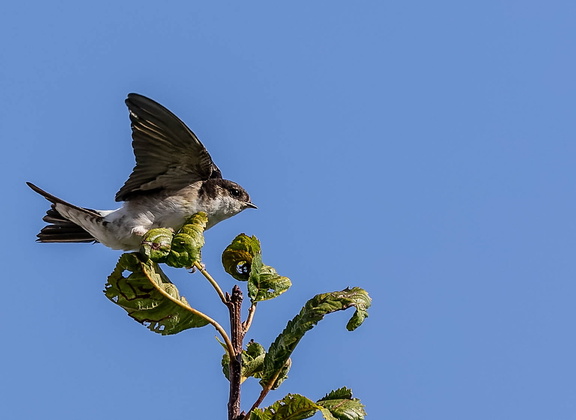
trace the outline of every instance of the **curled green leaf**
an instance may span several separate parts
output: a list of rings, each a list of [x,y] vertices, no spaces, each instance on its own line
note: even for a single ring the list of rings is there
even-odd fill
[[[171,229],[163,228],[158,228],[152,229],[144,236],[140,249],[140,253],[155,262],[164,262],[170,252],[173,235],[173,231]]]
[[[179,231],[175,235],[172,229],[162,228],[155,228],[147,232],[143,239],[140,249],[140,253],[148,259],[158,263],[165,263],[170,266],[178,268],[183,267],[189,268],[201,260],[201,249],[204,244],[204,238],[203,233],[207,224],[207,217],[205,212],[199,212],[190,217]]]
[[[193,215],[178,232],[173,238],[170,252],[166,258],[166,264],[177,268],[184,267],[189,268],[193,266],[195,262],[201,262],[201,249],[204,245],[204,238],[203,233],[206,227],[208,219],[206,213],[200,212]]]
[[[272,344],[266,355],[264,362],[264,369],[260,383],[264,389],[276,379],[299,342],[307,331],[311,330],[327,314],[355,306],[356,312],[346,326],[350,330],[357,328],[368,315],[367,310],[370,305],[371,300],[366,291],[360,288],[348,288],[340,291],[316,295],[305,304],[300,313],[290,320],[283,331]]]
[[[244,234],[239,234],[225,250],[222,255],[222,261],[225,271],[229,273],[234,278],[241,281],[248,281],[248,295],[252,302],[257,302],[274,298],[285,292],[291,285],[290,280],[286,277],[280,276],[273,267],[268,266],[262,263],[261,248],[259,240],[254,236],[250,237]]]
[[[156,263],[151,260],[141,261],[141,253],[125,253],[120,258],[113,272],[108,278],[104,292],[109,299],[127,311],[128,315],[137,321],[148,327],[151,331],[165,335],[174,334],[187,329],[201,327],[208,324],[208,320],[190,306],[184,297],[180,295],[175,285],[169,280]]]
[[[225,271],[238,281],[247,281],[250,276],[252,262],[255,255],[259,255],[261,251],[259,240],[254,236],[250,237],[245,234],[239,234],[223,252],[222,257],[222,263]]]

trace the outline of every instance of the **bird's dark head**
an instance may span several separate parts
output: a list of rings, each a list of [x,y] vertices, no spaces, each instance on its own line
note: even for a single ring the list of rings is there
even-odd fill
[[[250,201],[250,197],[245,189],[235,182],[219,178],[212,178],[203,182],[198,194],[199,200],[202,204],[201,205],[209,216],[209,227],[225,219],[231,217],[248,208],[258,208]]]

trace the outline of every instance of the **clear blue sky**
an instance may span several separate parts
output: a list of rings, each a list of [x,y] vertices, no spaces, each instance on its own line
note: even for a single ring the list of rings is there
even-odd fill
[[[92,2],[60,1],[6,2],[0,18],[0,122],[3,150],[0,161],[3,182],[2,231],[3,276],[0,417],[10,419],[226,418],[227,384],[219,369],[221,350],[210,327],[170,337],[156,336],[127,317],[101,293],[120,253],[98,245],[49,245],[33,243],[48,203],[24,186],[27,180],[81,206],[104,209],[115,208],[114,195],[133,167],[128,116],[123,100],[130,91],[150,96],[174,111],[199,135],[226,177],[243,184],[258,206],[208,231],[203,262],[228,290],[234,284],[220,270],[220,251],[241,231],[261,238],[265,262],[293,280],[293,289],[274,302],[261,304],[249,336],[267,346],[307,299],[318,293],[356,286],[366,288],[374,299],[370,317],[358,331],[350,333],[343,328],[350,313],[332,315],[306,336],[294,356],[290,378],[265,401],[270,404],[291,391],[316,399],[333,389],[348,385],[366,405],[370,418],[407,420],[574,419],[576,415],[576,164],[576,3],[572,1],[350,1],[234,2],[129,0]],[[175,272],[171,276],[191,302],[223,321],[227,314],[201,276]],[[242,405],[247,409],[259,391],[253,383],[246,385]]]

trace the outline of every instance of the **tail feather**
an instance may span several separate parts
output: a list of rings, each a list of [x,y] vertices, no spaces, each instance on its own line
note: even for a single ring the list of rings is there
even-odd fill
[[[84,208],[73,205],[50,194],[31,183],[27,182],[29,187],[52,203],[51,207],[42,220],[50,224],[43,228],[37,236],[37,241],[47,243],[82,243],[97,242],[93,236],[79,225],[67,219],[58,212],[56,205],[58,204],[85,214],[86,216],[101,219],[102,217],[99,213],[94,210]]]

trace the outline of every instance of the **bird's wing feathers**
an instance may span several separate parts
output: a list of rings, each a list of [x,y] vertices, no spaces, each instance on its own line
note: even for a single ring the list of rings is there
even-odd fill
[[[177,117],[163,106],[148,98],[131,92],[126,100],[130,113],[134,153],[136,160],[136,164],[131,175],[116,195],[116,201],[122,201],[129,200],[131,196],[163,189],[179,189],[197,181],[222,177],[220,170],[213,162],[207,150],[192,131]]]

